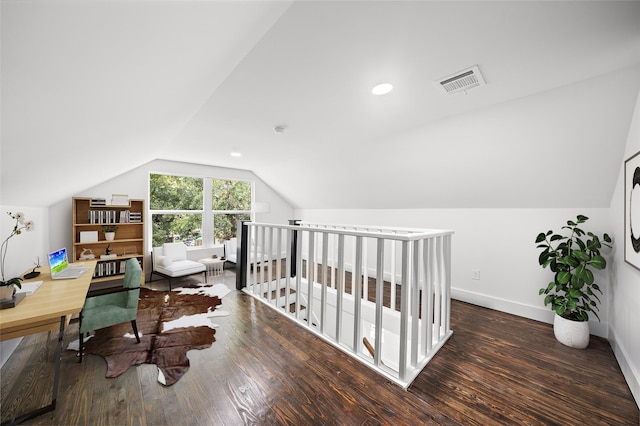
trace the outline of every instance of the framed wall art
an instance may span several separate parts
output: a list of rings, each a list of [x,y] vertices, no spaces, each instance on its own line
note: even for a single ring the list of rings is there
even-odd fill
[[[625,261],[640,270],[640,151],[625,161],[625,230],[624,234],[625,242]]]

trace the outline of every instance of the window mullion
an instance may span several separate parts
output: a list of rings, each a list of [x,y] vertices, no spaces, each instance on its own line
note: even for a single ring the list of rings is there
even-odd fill
[[[212,247],[214,243],[214,214],[212,210],[213,199],[212,192],[212,179],[205,176],[203,184],[204,198],[203,196],[204,203],[203,207],[202,226],[202,231],[203,245],[206,247]]]

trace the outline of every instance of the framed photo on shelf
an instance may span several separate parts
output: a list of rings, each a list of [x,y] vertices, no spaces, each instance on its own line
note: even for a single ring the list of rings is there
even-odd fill
[[[80,234],[80,241],[78,242],[98,242],[98,231],[81,231]]]
[[[640,151],[625,161],[625,214],[625,229],[624,233],[625,243],[625,261],[640,270]]]

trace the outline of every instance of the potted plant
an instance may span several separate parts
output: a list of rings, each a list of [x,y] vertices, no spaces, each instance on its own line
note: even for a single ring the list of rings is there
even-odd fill
[[[102,232],[103,232],[105,236],[105,240],[110,241],[114,240],[115,236],[115,232],[119,229],[116,225],[103,225],[102,228]]]
[[[591,232],[586,232],[579,227],[589,219],[583,215],[578,215],[576,221],[569,220],[566,225],[561,228],[565,235],[550,230],[537,236],[536,240],[537,248],[542,249],[538,261],[543,268],[549,267],[554,274],[553,280],[544,288],[540,288],[539,295],[545,294],[544,305],[550,305],[555,314],[554,321],[554,334],[559,341],[568,346],[578,348],[587,348],[589,341],[589,330],[588,321],[590,311],[600,320],[597,312],[599,299],[596,293],[603,294],[594,277],[593,269],[602,270],[606,269],[606,260],[600,253],[602,246],[611,247],[612,241],[609,235],[605,233],[601,238]]]
[[[24,218],[24,214],[20,212],[13,214],[10,212],[6,212],[15,222],[13,229],[9,236],[3,241],[0,247],[0,273],[1,277],[0,284],[0,300],[8,300],[12,299],[15,292],[15,287],[21,288],[21,278],[17,277],[5,279],[5,260],[8,248],[8,242],[13,236],[21,234],[24,231],[31,231],[34,227],[34,223],[31,221],[26,221]]]

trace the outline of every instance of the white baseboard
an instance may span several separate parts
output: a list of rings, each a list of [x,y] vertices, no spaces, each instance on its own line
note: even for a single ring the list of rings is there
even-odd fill
[[[492,297],[482,294],[454,288],[451,288],[451,297],[454,299],[484,307],[550,324],[553,324],[554,314],[550,309],[523,304],[504,299]],[[590,333],[599,337],[608,338],[608,324],[589,320]]]
[[[617,361],[622,371],[624,377],[640,410],[640,372],[636,371],[628,360],[632,359],[622,345],[620,345],[615,332],[611,327],[609,330],[609,341]]]

